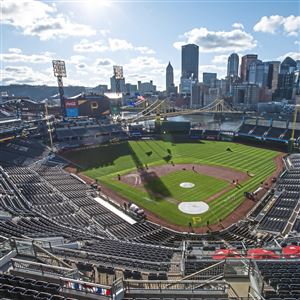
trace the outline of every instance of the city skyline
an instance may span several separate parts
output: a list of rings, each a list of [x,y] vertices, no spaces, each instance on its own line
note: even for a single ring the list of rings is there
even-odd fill
[[[51,59],[62,59],[66,61],[68,77],[64,81],[66,85],[76,85],[95,86],[99,84],[108,84],[113,73],[112,66],[116,64],[124,66],[125,81],[136,85],[138,80],[145,81],[152,80],[159,90],[165,90],[165,70],[170,60],[174,70],[174,84],[179,85],[181,73],[181,45],[193,42],[199,46],[199,80],[201,81],[203,72],[217,73],[219,78],[226,77],[228,56],[236,51],[240,58],[246,54],[257,54],[262,61],[282,60],[288,55],[295,59],[300,59],[299,48],[299,32],[300,26],[299,5],[297,1],[277,1],[273,2],[267,1],[260,2],[252,1],[218,1],[218,9],[215,0],[211,3],[203,1],[184,2],[118,1],[83,1],[18,1],[8,0],[1,3],[1,85],[16,83],[56,85],[56,81],[53,76]],[[249,15],[249,8],[258,7]]]

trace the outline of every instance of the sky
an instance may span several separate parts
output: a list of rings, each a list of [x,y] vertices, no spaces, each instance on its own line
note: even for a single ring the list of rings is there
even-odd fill
[[[258,54],[258,58],[264,61],[273,60],[282,60],[288,55],[295,59],[300,59],[300,0],[239,0],[226,1],[222,0],[186,0],[182,1],[172,0],[118,0],[67,0],[63,1],[13,0],[0,0],[1,7],[0,18],[1,27],[0,60],[1,68],[0,85],[14,84],[57,85],[52,70],[52,60],[57,59],[66,61],[67,76],[64,80],[64,85],[81,85],[92,87],[102,84],[110,84],[110,78],[113,74],[113,65],[123,66],[126,83],[137,84],[137,80],[146,81],[153,80],[159,90],[165,90],[165,68],[170,60],[174,70],[174,81],[178,86],[181,70],[181,45],[191,43],[199,44],[199,74],[201,80],[202,72],[216,72],[219,78],[225,78],[228,56],[235,51],[240,57],[248,53]]]

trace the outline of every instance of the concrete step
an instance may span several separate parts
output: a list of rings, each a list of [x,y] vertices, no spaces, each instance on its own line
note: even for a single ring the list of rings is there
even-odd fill
[[[226,280],[230,285],[232,289],[237,295],[239,297],[248,297],[248,295],[250,284],[250,280],[247,278],[226,278]]]

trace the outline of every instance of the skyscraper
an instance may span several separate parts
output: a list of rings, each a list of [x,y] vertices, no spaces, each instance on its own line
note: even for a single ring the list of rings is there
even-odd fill
[[[171,64],[170,65],[170,61],[166,69],[166,89],[167,93],[170,89],[170,88],[174,86],[174,77],[173,68]]]
[[[260,60],[256,60],[251,63],[248,68],[248,82],[252,84],[256,84],[260,87],[265,87],[271,89],[272,86],[273,66],[272,62],[263,62]]]
[[[234,53],[232,53],[228,58],[227,71],[227,75],[228,77],[233,76],[231,77],[236,77],[238,76],[239,58],[238,54]]]
[[[110,78],[111,88],[111,92],[115,92],[114,93],[118,92],[122,93],[126,92],[125,83],[125,78],[120,79],[119,82],[119,91],[117,91],[117,81],[115,75],[114,75]]]
[[[215,86],[215,84],[217,77],[217,73],[213,73],[203,72],[203,83],[208,86],[211,87]]]
[[[199,77],[198,76],[199,56],[199,48],[197,45],[193,44],[182,45],[182,67],[181,78],[184,79],[188,79],[190,78],[195,81],[198,81]]]
[[[254,60],[249,64],[247,73],[248,73],[247,81],[251,84],[258,84],[259,81],[260,85],[261,86],[262,86],[263,68],[263,62],[260,60]]]
[[[240,70],[240,76],[243,82],[248,81],[249,79],[249,72],[248,72],[250,64],[254,61],[256,61],[258,57],[256,54],[248,54],[242,57],[242,58]]]
[[[271,85],[272,93],[274,93],[277,88],[278,84],[278,79],[280,67],[280,61],[273,61],[269,63],[272,65],[272,78]]]
[[[280,74],[286,74],[291,73],[295,71],[297,67],[297,65],[296,61],[292,59],[292,58],[288,56],[282,62],[280,68]]]

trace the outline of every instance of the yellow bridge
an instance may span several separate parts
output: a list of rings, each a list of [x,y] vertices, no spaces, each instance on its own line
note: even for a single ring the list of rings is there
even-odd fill
[[[163,118],[166,117],[172,117],[184,115],[188,115],[204,113],[223,114],[244,114],[245,112],[234,109],[232,106],[225,102],[225,100],[221,99],[216,100],[204,107],[197,109],[183,109],[175,108],[168,99],[162,100],[157,100],[131,118],[126,120],[129,123],[155,119],[158,115]]]

